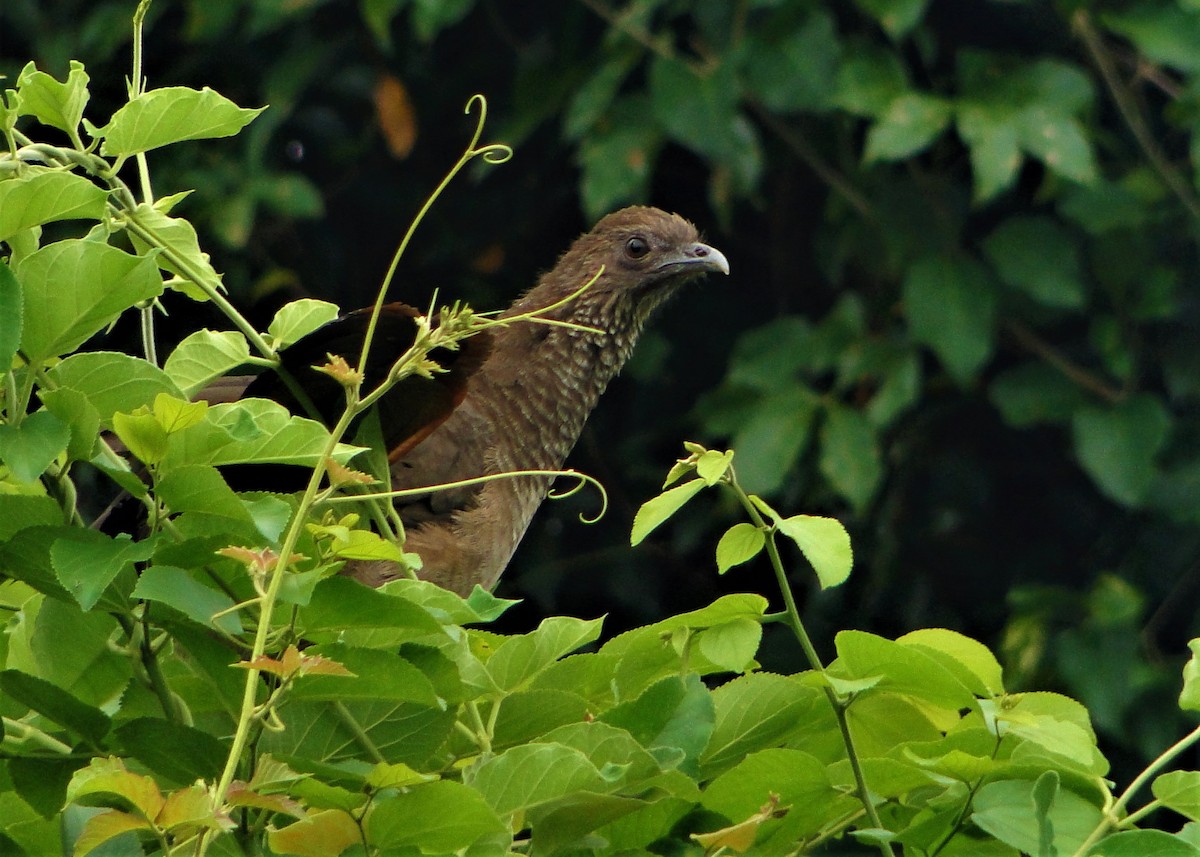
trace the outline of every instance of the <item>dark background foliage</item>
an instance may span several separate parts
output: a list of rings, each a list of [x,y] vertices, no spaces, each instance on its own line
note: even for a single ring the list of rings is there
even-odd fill
[[[857,563],[849,585],[807,601],[808,621],[825,648],[840,627],[890,634],[941,624],[981,638],[1003,652],[1010,687],[1060,688],[1086,702],[1117,761],[1153,755],[1179,731],[1172,704],[1184,642],[1195,633],[1200,574],[1196,237],[1200,222],[1194,159],[1200,152],[1200,9],[1195,2],[987,0],[504,2],[497,0],[365,0],[361,2],[193,1],[152,6],[145,65],[153,85],[211,86],[242,105],[272,107],[237,139],[176,147],[151,160],[158,194],[197,188],[185,207],[234,297],[262,315],[296,295],[324,296],[348,308],[367,302],[407,221],[463,147],[473,125],[461,108],[475,91],[490,99],[488,136],[517,148],[509,165],[476,169],[437,205],[402,266],[393,297],[421,305],[435,289],[485,310],[504,306],[600,214],[630,202],[649,202],[693,218],[732,261],[733,276],[698,286],[664,311],[596,412],[571,463],[606,483],[614,503],[603,523],[587,528],[574,520],[589,498],[544,508],[501,585],[500,594],[528,599],[515,621],[531,625],[538,614],[610,615],[609,632],[708,603],[719,591],[768,590],[766,562],[716,577],[711,551],[729,511],[711,500],[637,550],[625,546],[634,510],[657,489],[683,438],[735,446],[741,479],[784,511],[837,515],[853,532]],[[87,63],[100,117],[123,100],[132,1],[7,0],[0,8],[0,72],[13,77],[27,58],[60,78],[73,57]],[[167,307],[194,327],[196,307],[180,297]]]

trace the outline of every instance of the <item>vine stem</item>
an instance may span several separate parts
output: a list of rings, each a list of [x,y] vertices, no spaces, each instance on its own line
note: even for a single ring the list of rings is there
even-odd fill
[[[335,426],[315,466],[280,549],[278,562],[270,574],[270,578],[260,604],[260,615],[252,649],[247,660],[252,663],[264,655],[271,635],[271,620],[290,561],[326,470],[325,462],[330,459],[338,442],[348,429],[355,413],[354,407],[347,407]],[[223,772],[212,794],[213,809],[221,808],[247,745],[255,715],[260,669],[248,667],[237,726]],[[211,831],[205,831],[197,845],[196,856],[201,857],[206,853]]]
[[[464,112],[469,116],[475,104],[479,105],[479,115],[474,133],[468,146],[459,159],[426,199],[412,220],[392,257],[373,306],[360,355],[358,367],[365,366],[373,341],[379,317],[400,261],[420,224],[434,204],[458,173],[475,157],[482,156],[487,163],[500,164],[512,158],[512,149],[502,144],[492,144],[477,148],[486,121],[487,111],[487,101],[483,95],[476,93],[468,100]]]
[[[728,483],[755,526],[766,533],[765,547],[785,604],[786,622],[793,632],[813,669],[825,677],[826,669],[804,626],[775,541],[776,526],[767,524],[760,512],[740,485],[730,468],[728,475]],[[873,828],[885,830],[874,806],[848,724],[847,706],[827,683],[823,683],[823,690],[835,714],[854,778],[859,799]],[[878,844],[882,853],[890,857],[896,857],[890,843],[881,840]]]
[[[1074,853],[1073,857],[1081,857],[1111,829],[1121,824],[1120,814],[1124,811],[1134,794],[1149,782],[1159,771],[1200,740],[1200,725],[1191,732],[1166,750],[1155,759],[1135,778],[1104,815],[1100,822]],[[1139,817],[1145,813],[1140,810],[1136,813]],[[1128,818],[1134,818],[1133,813]]]

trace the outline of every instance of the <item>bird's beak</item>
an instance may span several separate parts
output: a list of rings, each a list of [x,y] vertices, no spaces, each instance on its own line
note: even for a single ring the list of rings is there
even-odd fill
[[[683,273],[697,274],[716,271],[728,275],[730,271],[728,260],[722,252],[709,245],[697,242],[683,248],[671,257],[666,258],[658,268],[657,273],[668,276]]]

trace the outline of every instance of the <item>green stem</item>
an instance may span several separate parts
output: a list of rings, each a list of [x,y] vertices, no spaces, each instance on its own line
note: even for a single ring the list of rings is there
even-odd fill
[[[335,701],[334,709],[343,725],[351,732],[355,739],[371,759],[378,763],[385,763],[386,759],[378,747],[345,705],[340,701]]]
[[[379,315],[400,261],[420,224],[432,206],[459,172],[475,157],[482,156],[487,163],[500,164],[511,158],[513,152],[509,147],[499,144],[488,145],[476,149],[486,121],[487,107],[486,98],[476,93],[468,101],[464,112],[469,115],[474,105],[479,104],[480,112],[474,134],[465,152],[427,198],[411,222],[391,260],[374,303],[360,354],[358,366],[365,367],[374,337]]]
[[[278,562],[272,572],[260,604],[260,617],[249,659],[251,663],[264,655],[271,635],[272,617],[283,581],[290,568],[290,562],[325,473],[325,462],[330,459],[337,444],[348,428],[353,418],[353,408],[347,408],[332,431],[312,473],[280,549]],[[255,717],[260,671],[250,667],[246,672],[243,695],[236,729],[224,769],[213,793],[213,805],[218,808],[222,806],[247,744]],[[211,840],[211,831],[206,831],[199,842],[197,854],[203,857]]]
[[[71,747],[36,728],[20,721],[7,717],[0,717],[0,722],[3,726],[5,740],[13,740],[34,744],[58,754],[66,756],[72,753]]]
[[[186,278],[203,291],[208,299],[239,329],[261,354],[268,358],[275,358],[276,352],[234,306],[221,294],[217,284],[211,283],[206,275],[192,266],[187,259],[179,254],[151,227],[142,222],[135,210],[125,210],[122,214],[127,228],[152,247],[159,248],[166,259]]]
[[[731,469],[729,473],[729,484],[754,525],[766,534],[766,550],[785,604],[787,623],[800,645],[811,667],[825,677],[826,670],[804,626],[775,541],[776,526],[767,524],[759,510],[737,482]],[[834,711],[855,781],[857,794],[872,827],[880,830],[884,829],[871,797],[848,724],[847,706],[827,683],[823,683],[823,690]],[[889,842],[882,842],[878,844],[883,854],[894,857],[894,852]]]

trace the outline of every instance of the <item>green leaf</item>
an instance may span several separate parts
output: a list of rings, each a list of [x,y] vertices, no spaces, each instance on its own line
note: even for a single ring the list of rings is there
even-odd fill
[[[13,701],[33,710],[85,739],[98,749],[110,729],[110,719],[104,712],[84,702],[52,682],[14,669],[0,671],[0,690]]]
[[[805,685],[793,678],[759,672],[741,676],[717,688],[712,695],[715,711],[715,720],[712,735],[701,757],[701,776],[708,779],[753,752],[785,743],[790,735],[803,729],[808,716],[817,704],[825,704],[823,696],[814,688]]]
[[[711,663],[720,669],[738,673],[745,672],[756,665],[754,658],[762,638],[763,631],[761,622],[748,618],[739,618],[712,627],[701,632],[698,636],[698,650]]]
[[[120,724],[114,731],[124,754],[135,758],[156,774],[181,785],[193,783],[198,779],[214,780],[220,775],[223,759],[228,755],[229,749],[226,744],[207,732],[190,726],[156,717],[138,717]]]
[[[719,541],[716,550],[718,573],[723,574],[734,566],[748,561],[761,552],[765,544],[765,536],[762,530],[752,524],[743,522],[734,525],[726,531]]]
[[[273,337],[277,348],[284,348],[338,317],[340,311],[337,305],[326,301],[305,298],[287,303],[277,311],[268,328],[268,334]]]
[[[0,260],[0,367],[10,367],[21,339],[23,320],[23,302],[21,286],[9,265]]]
[[[853,562],[853,556],[848,533],[840,522],[832,518],[803,515],[798,515],[778,521],[779,530],[794,541],[812,566],[823,589],[839,585],[848,578]]]
[[[24,333],[22,339],[22,350],[35,365],[48,358],[75,350],[89,338],[113,322],[122,312],[140,302],[158,296],[162,291],[162,282],[152,258],[131,255],[109,245],[80,239],[69,239],[48,245],[23,259],[15,270],[23,288]]]
[[[969,148],[974,182],[974,200],[977,204],[984,203],[1013,185],[1024,160],[1018,130],[1012,123],[1012,110],[965,102],[957,111],[957,130]]]
[[[1200,72],[1200,60],[1194,47],[1200,42],[1200,14],[1179,4],[1133,4],[1122,11],[1103,14],[1102,19],[1106,26],[1130,39],[1142,53],[1155,63],[1165,64],[1190,73]]]
[[[1035,107],[1022,112],[1017,127],[1022,147],[1032,155],[1042,161],[1049,170],[1072,181],[1087,184],[1097,181],[1098,172],[1091,143],[1084,127],[1074,118],[1054,110]]]
[[[77,131],[89,98],[87,87],[90,79],[84,68],[84,64],[76,60],[70,60],[67,81],[60,82],[44,72],[37,71],[33,63],[29,63],[18,76],[22,112],[34,115],[40,122],[74,135]]]
[[[104,138],[100,152],[107,156],[128,156],[181,141],[232,136],[237,133],[265,109],[241,108],[208,87],[198,90],[177,86],[155,89],[144,93],[118,109],[102,132]]]
[[[819,831],[830,818],[846,810],[853,799],[834,790],[826,772],[825,764],[810,754],[794,749],[773,748],[751,753],[731,769],[718,776],[705,790],[701,805],[731,820],[743,820],[755,814],[766,801],[768,792],[779,795],[780,807],[789,807],[782,819],[766,821],[757,833],[756,848],[749,853],[785,853],[778,849],[786,843],[796,843]]]
[[[957,256],[948,258],[927,256],[912,264],[903,282],[904,311],[914,338],[932,348],[951,375],[961,384],[970,383],[991,355],[993,349],[996,302],[994,289],[985,269],[973,259]]]
[[[635,516],[630,539],[631,546],[639,544],[652,532],[669,518],[706,486],[702,479],[695,479],[670,489],[647,501],[641,506]]]
[[[856,0],[857,5],[875,18],[893,40],[898,41],[906,36],[923,19],[928,0]]]
[[[336,576],[320,582],[316,587],[308,604],[300,608],[300,625],[309,631],[322,630],[342,630],[356,628],[398,628],[406,631],[409,639],[442,632],[442,625],[429,611],[394,592],[391,587],[384,591],[372,589],[346,577]]]
[[[164,393],[180,399],[184,396],[163,371],[144,360],[120,353],[99,351],[74,354],[52,367],[47,374],[55,386],[73,389],[83,394],[98,413],[102,425],[111,425],[112,415],[118,411],[131,412],[140,407],[151,405],[157,395]]]
[[[1149,394],[1140,394],[1107,408],[1093,406],[1082,408],[1076,412],[1072,425],[1075,450],[1081,464],[1105,495],[1117,502],[1130,507],[1138,507],[1144,502],[1158,472],[1155,462],[1158,453],[1165,444],[1173,423],[1171,415],[1157,396]]]
[[[198,301],[208,300],[208,294],[192,281],[193,276],[205,283],[213,290],[222,290],[221,277],[211,265],[208,255],[201,250],[195,228],[186,219],[169,217],[164,211],[142,202],[131,212],[126,212],[123,216],[138,226],[138,231],[130,230],[130,239],[139,252],[148,253],[152,248],[162,250],[154,258],[161,269],[175,275],[176,279],[168,281],[167,285]]]
[[[0,424],[0,457],[15,479],[21,482],[34,482],[67,446],[70,439],[70,428],[50,411],[42,410],[28,415],[18,424]]]
[[[1200,819],[1200,772],[1192,771],[1171,771],[1157,777],[1152,784],[1152,794],[1166,806],[1194,821]]]
[[[740,410],[738,428],[732,439],[732,444],[739,455],[738,478],[747,491],[772,494],[781,487],[794,466],[810,437],[813,423],[820,407],[818,396],[805,386],[793,383],[784,385],[756,402],[748,411]]]
[[[63,511],[54,499],[45,495],[27,495],[0,493],[0,543],[7,541],[15,534],[24,529],[37,526],[63,524]]]
[[[328,809],[310,813],[302,819],[278,829],[267,829],[267,842],[274,853],[304,857],[336,857],[348,848],[361,842],[361,833],[355,820],[343,809]]]
[[[1188,644],[1191,654],[1189,659],[1182,669],[1183,685],[1179,700],[1179,705],[1183,710],[1192,711],[1200,711],[1200,638],[1193,638]]]
[[[1087,402],[1086,394],[1059,371],[1039,361],[1030,361],[1003,372],[992,381],[988,391],[991,402],[998,408],[1006,423],[1016,428],[1023,428],[1040,424],[1051,424],[1067,422],[1077,410]]]
[[[19,176],[0,180],[0,240],[8,240],[22,230],[39,225],[62,220],[81,219],[99,220],[103,215],[108,193],[85,178],[73,173],[26,167]]]
[[[934,657],[978,696],[998,696],[1004,693],[1001,667],[995,656],[984,644],[952,630],[940,628],[929,628],[914,631],[897,638],[896,642],[922,651]]]
[[[903,160],[927,148],[949,125],[953,113],[950,103],[941,98],[918,92],[908,92],[894,98],[868,131],[863,159],[867,162]]]
[[[614,122],[610,129],[585,136],[581,142],[577,157],[581,168],[580,191],[585,212],[592,218],[598,218],[621,204],[642,199],[648,193],[651,170],[662,141],[660,131],[643,121],[630,124]]]
[[[835,643],[838,654],[835,670],[832,666],[830,671],[840,677],[855,679],[882,676],[882,681],[875,685],[873,692],[884,690],[913,697],[955,711],[976,706],[975,696],[951,672],[945,669],[937,659],[914,648],[862,631],[843,631],[836,634]]]
[[[1042,849],[1044,835],[1048,834],[1048,845],[1061,854],[1073,854],[1101,821],[1101,811],[1085,799],[1065,789],[1058,789],[1046,811],[1039,813],[1035,803],[1035,783],[1027,780],[1001,780],[983,785],[974,796],[971,822],[1003,842],[1025,853],[1048,854],[1055,852]]]
[[[391,652],[373,649],[351,647],[341,643],[335,643],[311,647],[304,654],[321,656],[346,667],[354,675],[308,675],[297,679],[292,694],[295,699],[326,702],[355,700],[374,701],[410,702],[433,707],[438,705],[439,701],[430,681],[421,671],[401,657]]]
[[[60,814],[64,808],[67,785],[75,770],[82,766],[82,760],[14,756],[7,761],[7,772],[15,792],[44,818],[61,822]],[[4,848],[3,840],[0,839],[0,853]]]
[[[153,543],[147,540],[134,541],[128,537],[112,538],[94,530],[80,528],[77,532],[59,537],[50,548],[50,556],[54,570],[63,586],[75,599],[86,613],[95,606],[106,589],[123,570],[131,569],[133,564],[148,559],[153,552]]]
[[[1087,851],[1086,857],[1165,857],[1200,857],[1200,849],[1178,836],[1159,830],[1128,830],[1115,833],[1106,837]]]
[[[1007,219],[984,240],[984,250],[1003,282],[1026,293],[1047,306],[1072,309],[1082,308],[1086,301],[1079,248],[1070,235],[1054,220],[1040,216],[1018,216]]]
[[[161,462],[167,448],[167,435],[159,422],[152,414],[144,413],[129,414],[118,412],[112,415],[113,430],[124,445],[138,460],[149,465],[156,465]]]
[[[711,736],[715,720],[715,711],[711,695],[697,674],[692,673],[684,676],[669,676],[654,683],[635,699],[617,706],[602,714],[599,719],[607,724],[627,730],[637,742],[653,753],[657,750],[681,759],[677,767],[690,776],[698,774],[698,761]]]
[[[487,669],[498,687],[504,690],[516,689],[559,658],[598,639],[604,619],[584,620],[563,616],[552,616],[542,621],[534,631],[528,634],[508,638],[495,649],[487,663]]]
[[[257,463],[278,463],[310,468],[318,464],[329,436],[328,430],[316,421],[291,415],[282,405],[265,399],[249,399],[209,407],[202,422],[169,436],[167,453],[162,462],[164,471],[188,464],[223,465]],[[338,444],[332,457],[343,464],[361,451],[361,447]]]
[[[366,829],[371,844],[384,850],[415,846],[424,852],[449,853],[459,852],[483,838],[507,834],[507,827],[479,792],[458,782],[444,780],[411,787],[403,794],[377,799],[368,818]]]
[[[204,627],[215,627],[229,634],[240,634],[243,630],[238,611],[230,611],[235,602],[227,594],[204,582],[208,578],[201,573],[166,565],[154,565],[144,570],[139,576],[130,597],[164,604],[179,611],[189,619]],[[212,618],[219,613],[224,613],[218,618]]]
[[[37,392],[47,410],[68,426],[70,433],[67,449],[68,458],[75,461],[85,461],[91,458],[96,447],[100,424],[99,414],[82,392],[68,388],[53,389],[41,389]]]
[[[832,96],[834,103],[843,110],[858,116],[875,117],[883,113],[891,103],[909,88],[904,67],[896,52],[874,44],[859,42],[852,45],[842,58],[837,70],[836,82]]]
[[[498,814],[504,815],[533,807],[578,791],[605,791],[608,784],[601,772],[578,750],[558,744],[532,743],[514,747],[463,772],[464,783],[479,792]]]
[[[640,51],[625,50],[610,57],[581,85],[575,89],[563,117],[563,134],[567,139],[578,140],[594,128],[612,103],[624,81],[640,57]]]
[[[695,464],[697,475],[709,486],[714,485],[723,478],[731,466],[734,454],[731,449],[723,452],[715,450],[706,450],[697,460]]]
[[[732,64],[727,62],[701,73],[695,71],[681,60],[657,55],[651,62],[648,84],[654,118],[671,138],[699,153],[719,160],[730,154],[735,144],[732,133],[739,101],[737,82]]]
[[[192,333],[179,344],[164,363],[163,369],[184,394],[191,396],[203,389],[207,384],[245,362],[249,356],[249,346],[243,334],[235,331],[223,331],[219,332],[203,329]]]
[[[830,104],[841,47],[833,17],[828,11],[815,9],[796,23],[787,22],[781,26],[766,26],[747,30],[738,59],[745,84],[758,100],[773,111],[782,112],[826,109]]]
[[[821,445],[818,465],[821,472],[835,489],[858,511],[864,510],[874,496],[883,475],[882,458],[875,428],[862,411],[831,401],[826,407],[826,415],[821,431]]]

